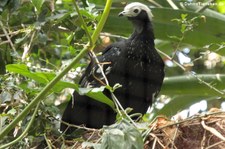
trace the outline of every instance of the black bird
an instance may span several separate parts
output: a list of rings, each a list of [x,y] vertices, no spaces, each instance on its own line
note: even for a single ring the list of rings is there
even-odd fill
[[[132,113],[140,113],[145,114],[147,110],[152,103],[153,99],[158,95],[164,78],[164,63],[160,56],[155,49],[154,39],[154,35],[151,22],[153,16],[150,9],[146,5],[136,2],[134,2],[127,5],[121,13],[119,13],[119,16],[126,16],[130,22],[131,21],[134,26],[134,31],[129,39],[114,43],[108,46],[98,58],[100,63],[104,63],[103,68],[105,74],[111,86],[113,86],[117,83],[122,84],[121,88],[116,89],[114,93],[124,108],[130,107],[133,108]],[[104,125],[109,125],[115,123],[116,114],[114,110],[107,105],[99,102],[88,97],[80,95],[76,92],[74,92],[72,100],[68,103],[61,120],[69,123],[77,125],[83,124],[88,127],[95,128],[100,128]],[[91,61],[80,81],[80,87],[100,87],[104,81],[99,68],[95,62]],[[67,129],[67,125],[61,123],[61,130],[63,131]],[[112,98],[108,90],[104,90],[104,94],[110,98]],[[68,132],[72,131],[74,129],[70,129]]]

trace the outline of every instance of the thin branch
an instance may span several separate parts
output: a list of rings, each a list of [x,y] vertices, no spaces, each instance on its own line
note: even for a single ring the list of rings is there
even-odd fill
[[[48,149],[52,149],[52,145],[50,141],[50,139],[49,141],[46,135],[47,134],[44,134],[44,138],[47,145],[47,147]]]
[[[90,131],[96,131],[96,129],[92,128],[87,128],[89,127],[82,126],[71,124],[61,120],[57,119],[53,117],[55,120],[60,121],[60,123],[67,125],[69,127],[77,128],[78,129],[82,129]]]
[[[172,148],[175,147],[177,149],[177,147],[175,145],[174,141],[176,138],[177,137],[179,124],[177,125],[176,126],[176,130],[172,139],[173,143],[172,144]]]
[[[93,44],[92,38],[89,32],[88,31],[87,25],[86,24],[81,14],[78,6],[77,5],[76,0],[73,0],[73,3],[78,14],[79,19],[80,19],[86,34],[89,40],[89,46],[92,47],[93,47],[94,43]]]
[[[34,39],[34,34],[35,36],[36,31],[34,31],[31,36],[31,37],[30,41],[28,45],[25,45],[23,54],[21,59],[22,59],[23,62],[28,54],[28,52],[29,52]]]
[[[115,38],[124,39],[128,39],[128,38],[123,36],[110,34],[108,33],[100,33],[100,36],[112,37]]]
[[[164,149],[167,147],[163,145],[160,141],[160,140],[155,134],[151,133],[149,135],[156,139],[160,146]],[[155,147],[155,146],[154,145],[154,147]]]
[[[106,83],[106,85],[110,86],[109,85],[109,83],[108,79],[107,79],[103,69],[102,66],[101,66],[99,61],[97,57],[93,51],[90,51],[90,53],[92,57],[95,61],[95,62],[98,66],[104,79]]]
[[[17,35],[17,34],[21,33],[21,29],[13,32],[9,32],[8,35],[12,37],[13,36]],[[4,34],[0,34],[0,38],[3,37],[7,36]]]
[[[209,131],[210,132],[214,135],[219,138],[223,141],[225,141],[225,137],[214,128],[210,127],[205,124],[204,119],[203,121],[202,119],[201,124],[205,130]]]
[[[225,141],[221,141],[219,142],[218,142],[205,148],[205,149],[209,149],[214,148],[214,147],[219,145],[220,144],[224,143]]]
[[[0,44],[1,45],[5,44],[10,43],[8,40],[6,41],[2,41]]]
[[[191,71],[187,71],[187,69],[182,65],[176,61],[168,55],[160,50],[158,48],[157,50],[158,52],[170,60],[178,66],[183,70],[186,72],[187,72],[192,76],[196,78],[199,82],[205,85],[216,92],[223,96],[225,95],[225,93],[222,91],[221,91],[218,89],[214,87],[210,84],[199,78],[195,72]]]
[[[176,61],[168,55],[160,50],[158,49],[157,48],[158,53],[162,54],[164,56],[170,60],[175,64],[181,68],[182,70],[186,71],[186,68],[182,65]]]
[[[14,46],[14,45],[11,40],[8,34],[8,33],[5,28],[1,20],[0,21],[0,25],[9,43],[15,54],[18,55],[18,54]]]
[[[201,149],[204,149],[205,144],[206,140],[206,130],[204,130],[203,139],[202,137],[201,144]]]

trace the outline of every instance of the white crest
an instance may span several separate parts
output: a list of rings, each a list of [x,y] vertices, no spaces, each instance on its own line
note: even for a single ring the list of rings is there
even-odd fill
[[[150,8],[147,6],[141,3],[137,2],[132,2],[134,3],[131,3],[126,6],[125,5],[124,11],[123,11],[119,14],[130,17],[134,17],[138,15],[141,11],[142,10],[146,11],[147,15],[148,13],[149,20],[152,20],[153,14],[151,12]]]

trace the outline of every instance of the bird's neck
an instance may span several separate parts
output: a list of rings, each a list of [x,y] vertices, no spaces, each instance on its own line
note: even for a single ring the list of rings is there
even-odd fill
[[[132,21],[133,24],[135,29],[134,30],[133,34],[131,35],[131,39],[138,39],[143,41],[143,42],[147,41],[145,42],[151,43],[154,47],[154,38],[155,40],[154,33],[152,27],[152,25],[150,21],[144,21],[146,22],[140,21],[134,20],[136,21]]]

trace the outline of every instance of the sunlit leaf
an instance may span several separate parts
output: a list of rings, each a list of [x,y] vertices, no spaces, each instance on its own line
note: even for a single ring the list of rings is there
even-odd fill
[[[37,72],[31,72],[26,65],[22,64],[10,64],[6,66],[6,69],[10,72],[17,73],[34,80],[39,83],[45,85],[48,83],[56,76],[55,73]],[[73,83],[62,81],[60,81],[51,89],[55,92],[61,92],[63,89],[68,88],[72,88],[76,90],[78,90],[78,85],[77,85]]]
[[[225,13],[225,0],[219,0],[215,1],[217,2],[217,7],[219,11],[219,12],[224,13]]]
[[[79,88],[79,93],[82,95],[86,95],[96,100],[106,104],[110,106],[113,110],[115,108],[114,105],[113,101],[108,98],[104,93],[103,95],[103,90],[104,92],[105,88],[103,85],[102,87],[96,88]]]

